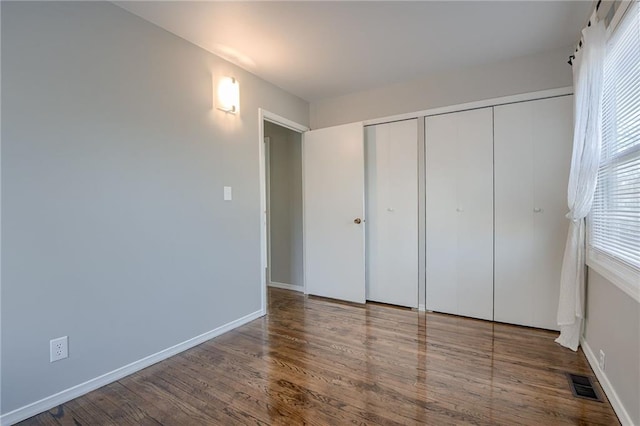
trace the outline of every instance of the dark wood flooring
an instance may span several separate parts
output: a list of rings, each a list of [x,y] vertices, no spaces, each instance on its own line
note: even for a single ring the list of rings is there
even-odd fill
[[[565,371],[594,376],[582,352],[575,353],[554,344],[555,333],[545,331],[433,313],[424,313],[376,304],[354,305],[311,297],[284,290],[269,289],[269,315],[130,376],[25,421],[21,425],[168,425],[297,424],[332,425],[344,424],[447,425],[619,425],[610,404],[575,398],[569,389]]]

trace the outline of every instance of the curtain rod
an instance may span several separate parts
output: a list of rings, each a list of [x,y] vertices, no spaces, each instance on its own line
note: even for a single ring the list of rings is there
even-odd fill
[[[569,57],[568,64],[572,66],[573,65],[572,62],[574,58],[575,60],[575,54],[574,54]],[[597,4],[596,5],[595,12],[593,13],[597,13],[601,4],[602,0],[598,0]],[[582,47],[582,40],[580,40],[578,46],[575,51],[577,54],[578,50]],[[589,20],[588,23],[587,27],[590,27],[591,25],[591,20]]]

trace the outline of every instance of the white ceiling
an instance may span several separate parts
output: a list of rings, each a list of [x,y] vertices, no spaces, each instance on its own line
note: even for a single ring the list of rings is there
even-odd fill
[[[593,6],[591,1],[452,1],[404,2],[394,1],[364,2],[233,2],[151,1],[115,2],[121,7],[239,66],[308,101],[314,101],[422,77],[431,73],[497,61],[563,47],[575,44]]]

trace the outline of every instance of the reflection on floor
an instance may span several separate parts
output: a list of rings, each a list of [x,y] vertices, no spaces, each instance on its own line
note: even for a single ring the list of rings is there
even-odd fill
[[[285,290],[270,288],[268,315],[183,353],[28,420],[23,424],[140,425],[316,424],[321,425],[354,424],[502,424],[506,425],[619,424],[610,404],[578,399],[572,395],[564,372],[593,375],[582,352],[574,353],[553,343],[556,333],[432,313],[423,313],[376,304],[355,305],[311,297]]]

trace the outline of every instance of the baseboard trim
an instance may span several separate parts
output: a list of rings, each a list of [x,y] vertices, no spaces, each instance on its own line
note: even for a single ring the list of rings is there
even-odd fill
[[[259,310],[190,339],[107,373],[22,407],[0,416],[0,425],[11,425],[48,410],[111,383],[200,344],[206,341],[232,330],[264,315],[265,311]]]
[[[584,353],[602,388],[620,421],[623,426],[634,426],[634,425],[630,416],[624,407],[611,383],[605,373],[605,372],[600,369],[598,359],[590,347],[586,340],[581,338],[581,345]]]
[[[268,286],[276,288],[284,289],[289,290],[301,292],[304,292],[304,288],[302,286],[294,285],[286,283],[274,282],[270,282],[269,281]]]

